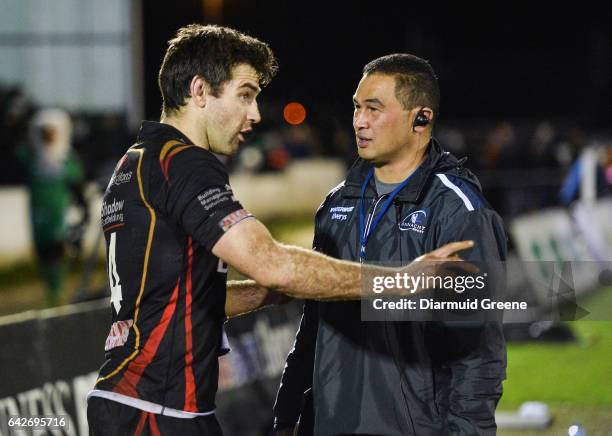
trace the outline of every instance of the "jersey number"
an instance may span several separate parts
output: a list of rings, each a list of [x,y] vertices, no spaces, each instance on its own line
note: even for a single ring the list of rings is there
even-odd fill
[[[108,251],[108,269],[109,281],[111,292],[111,298],[110,300],[118,314],[121,308],[122,292],[119,275],[118,274],[116,264],[116,232],[113,232],[110,236],[110,241]]]

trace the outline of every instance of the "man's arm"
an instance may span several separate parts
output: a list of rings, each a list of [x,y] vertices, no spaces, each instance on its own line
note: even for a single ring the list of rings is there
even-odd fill
[[[258,284],[252,280],[244,280],[242,281],[229,281],[227,284],[227,293],[225,307],[225,313],[227,317],[233,317],[245,314],[267,306],[288,303],[291,299],[285,295],[266,288]]]
[[[384,274],[384,270],[338,260],[301,248],[283,245],[273,240],[267,229],[247,212],[236,199],[231,189],[226,171],[222,164],[207,151],[194,146],[178,146],[167,154],[161,172],[156,173],[156,183],[161,183],[160,193],[153,196],[152,205],[171,219],[209,251],[264,287],[296,298],[319,299],[357,299],[362,297],[362,271],[366,281],[369,273]],[[471,246],[470,242],[463,241],[441,248],[444,252],[433,260],[459,260],[456,252]],[[402,271],[414,275],[426,272],[439,273],[431,262],[422,262],[420,266],[412,264]],[[370,289],[367,296],[374,295]],[[388,268],[386,272],[396,272]]]
[[[282,244],[274,240],[264,225],[255,218],[242,220],[226,231],[212,248],[213,253],[240,272],[252,278],[263,287],[272,289],[295,298],[325,300],[352,300],[377,295],[368,287],[362,286],[362,281],[371,275],[393,273],[394,269],[363,265],[357,263],[338,260],[310,250]],[[446,261],[460,260],[456,253],[473,246],[472,241],[462,241],[448,244],[418,259],[421,260]],[[414,275],[440,273],[435,267],[435,262],[419,262],[415,261],[401,271]]]

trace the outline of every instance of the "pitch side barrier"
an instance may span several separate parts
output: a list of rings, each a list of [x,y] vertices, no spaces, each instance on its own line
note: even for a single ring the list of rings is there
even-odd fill
[[[32,311],[0,318],[0,436],[31,433],[14,433],[19,423],[21,430],[44,429],[50,432],[33,434],[87,435],[86,396],[93,386],[104,358],[104,346],[110,324],[110,303],[106,299],[39,311]],[[228,434],[254,435],[271,423],[271,410],[286,356],[293,344],[301,310],[299,301],[287,305],[232,319],[225,326],[232,351],[219,359],[220,368],[219,391],[217,398],[217,416]],[[33,419],[28,423],[30,417],[37,417],[37,427]],[[237,420],[236,415],[250,418]]]
[[[516,246],[519,258],[529,266],[524,272],[537,298],[541,300],[546,297],[546,288],[541,286],[543,275],[539,266],[540,262],[572,263],[572,284],[577,295],[582,296],[605,286],[611,286],[609,272],[612,259],[612,198],[604,198],[594,203],[588,202],[575,202],[569,210],[562,208],[553,208],[526,214],[515,219],[510,224],[510,232]]]

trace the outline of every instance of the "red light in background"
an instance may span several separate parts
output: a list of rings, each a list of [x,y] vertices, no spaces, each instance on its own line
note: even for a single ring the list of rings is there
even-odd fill
[[[291,102],[286,105],[283,111],[283,115],[286,122],[292,125],[298,125],[304,122],[306,118],[306,111],[303,105],[297,102]]]

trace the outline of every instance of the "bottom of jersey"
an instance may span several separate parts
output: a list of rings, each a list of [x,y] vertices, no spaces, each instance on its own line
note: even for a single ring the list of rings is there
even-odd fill
[[[209,339],[217,338],[213,343],[209,343],[190,353],[176,352],[176,337],[170,336],[162,341],[153,352],[147,348],[148,340],[138,353],[126,345],[111,349],[107,354],[107,359],[100,370],[100,375],[93,390],[89,395],[108,399],[149,412],[182,418],[191,418],[214,413],[219,371],[218,357],[229,352],[227,337],[220,325],[217,335],[207,335]]]
[[[94,389],[87,394],[87,400],[92,397],[97,397],[106,399],[132,407],[141,410],[151,413],[177,418],[190,419],[200,416],[207,416],[215,413],[215,409],[208,412],[193,413],[181,410],[177,410],[147,401],[131,397],[114,392],[96,389]]]

